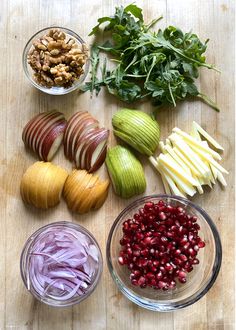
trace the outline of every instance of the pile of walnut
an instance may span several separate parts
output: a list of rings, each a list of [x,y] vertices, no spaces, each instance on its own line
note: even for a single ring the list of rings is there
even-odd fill
[[[57,86],[70,87],[76,79],[77,81],[84,72],[83,67],[88,57],[88,48],[86,44],[78,44],[75,39],[71,37],[69,38],[64,32],[59,29],[51,29],[49,33],[34,41],[31,50],[30,50],[27,58],[30,65],[35,72],[34,76],[37,83],[43,86],[50,87]]]

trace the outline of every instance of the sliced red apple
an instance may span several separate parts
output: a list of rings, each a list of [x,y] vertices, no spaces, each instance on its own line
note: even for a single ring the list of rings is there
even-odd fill
[[[66,125],[66,121],[64,121],[57,125],[52,129],[48,133],[44,140],[40,149],[39,152],[42,156],[42,159],[45,161],[50,161],[54,156],[61,144],[63,139],[63,136]]]
[[[90,114],[86,113],[85,113],[79,117],[77,117],[73,124],[72,126],[71,124],[71,130],[70,134],[68,134],[66,142],[67,144],[67,157],[72,161],[74,157],[75,149],[76,144],[78,139],[84,134],[92,129],[96,127],[98,127],[98,123],[96,119],[93,118]]]
[[[59,119],[56,121],[50,123],[52,124],[48,124],[46,130],[44,130],[42,134],[38,134],[38,138],[36,138],[37,140],[36,151],[40,158],[41,159],[43,159],[42,151],[44,144],[44,142],[48,135],[50,135],[54,130],[55,129],[63,124],[64,125],[66,125],[66,123],[65,119]]]
[[[102,161],[101,154],[103,154],[103,162],[105,159],[106,154],[103,153],[103,152],[107,145],[109,135],[109,131],[103,128],[102,127],[101,131],[96,137],[93,142],[90,143],[89,146],[86,151],[85,160],[85,166],[88,171],[91,172],[95,169],[97,169],[102,165]],[[96,161],[99,159],[99,162]]]
[[[107,144],[101,152],[95,163],[92,165],[89,171],[89,173],[95,172],[96,171],[101,167],[104,162],[106,158],[107,150]]]
[[[82,162],[83,156],[82,156],[83,154],[86,150],[91,142],[95,139],[97,135],[101,130],[102,129],[96,128],[85,135],[82,135],[78,140],[76,145],[74,157],[74,161],[76,165],[76,167],[81,169],[84,168]]]
[[[83,169],[87,169],[86,162],[87,151],[91,144],[95,143],[94,142],[97,138],[102,132],[103,129],[98,129],[93,131],[92,131],[89,137],[85,136],[86,142],[83,146],[80,153],[79,160],[80,168]]]
[[[78,123],[82,117],[86,116],[85,117],[89,116],[88,112],[83,112],[81,111],[76,113],[69,119],[64,135],[64,152],[66,157],[69,158],[69,147],[70,149],[69,142],[70,138],[74,128]]]
[[[26,146],[39,156],[40,159],[47,160],[41,153],[42,147],[44,144],[44,139],[48,143],[46,138],[50,132],[55,130],[57,126],[63,126],[63,130],[65,129],[66,121],[63,114],[54,110],[55,111],[45,112],[40,114],[31,119],[29,123],[25,127],[22,134],[22,138]],[[57,139],[49,156],[54,155],[56,150],[56,147],[60,141],[60,139]],[[44,152],[46,156],[47,151],[47,147]],[[62,133],[58,134],[61,135]],[[51,139],[50,144],[51,146]]]
[[[33,150],[39,154],[40,157],[39,150],[40,142],[43,140],[46,135],[55,124],[59,124],[58,125],[62,122],[60,121],[65,121],[64,115],[60,113],[56,113],[55,116],[46,119],[43,126],[42,124],[38,129],[37,132],[35,132],[33,139],[31,143],[32,147]]]
[[[34,136],[34,133],[45,119],[51,116],[54,116],[55,111],[52,112],[46,113],[47,112],[41,113],[32,118],[23,129],[22,137],[24,144],[30,148],[31,148],[31,139],[33,134]]]
[[[85,118],[81,120],[81,124],[80,122],[75,128],[74,131],[71,135],[71,139],[69,142],[71,149],[70,160],[73,160],[75,152],[75,149],[78,139],[86,135],[92,130],[98,127],[98,125],[96,121],[92,118]]]

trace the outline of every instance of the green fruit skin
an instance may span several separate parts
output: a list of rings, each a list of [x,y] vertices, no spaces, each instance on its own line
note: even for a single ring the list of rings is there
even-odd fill
[[[145,191],[146,187],[146,181],[144,173],[143,168],[139,160],[135,157],[131,151],[124,147],[118,145],[108,150],[105,162],[108,170],[109,175],[111,179],[114,190],[116,194],[123,198],[129,198],[141,194]]]
[[[141,111],[128,109],[124,108],[126,109],[122,109],[115,114],[112,119],[112,124],[114,128],[114,134],[130,145],[135,149],[141,153],[149,157],[154,153],[159,143],[160,133],[159,124],[154,120],[147,114]]]

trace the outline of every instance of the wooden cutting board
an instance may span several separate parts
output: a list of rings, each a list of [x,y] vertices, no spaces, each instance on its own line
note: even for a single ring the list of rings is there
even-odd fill
[[[67,220],[82,224],[94,234],[100,244],[105,261],[105,246],[110,227],[120,211],[133,200],[122,200],[114,195],[111,188],[106,203],[99,211],[83,216],[70,214],[63,200],[57,208],[46,211],[36,211],[27,207],[22,203],[19,192],[19,185],[23,173],[36,159],[25,150],[21,138],[22,128],[29,119],[37,113],[55,108],[65,113],[67,118],[79,110],[89,110],[106,127],[111,128],[111,116],[123,105],[103,92],[96,98],[90,99],[89,93],[81,95],[77,92],[64,96],[49,96],[38,91],[30,85],[23,73],[21,58],[24,46],[31,35],[40,29],[54,24],[64,26],[76,31],[89,42],[87,36],[99,17],[113,13],[115,5],[129,3],[128,1],[96,0],[85,1],[73,0],[1,0],[0,5],[1,64],[0,115],[0,158],[1,164],[0,197],[0,285],[1,289],[0,302],[0,329],[15,329],[65,330],[69,329],[88,330],[155,330],[175,330],[234,329],[234,181],[234,0],[157,0],[135,1],[143,10],[147,22],[163,13],[164,17],[159,26],[176,25],[187,31],[191,30],[197,33],[202,40],[210,38],[207,54],[208,63],[214,63],[221,70],[221,74],[202,68],[199,83],[200,89],[217,101],[221,109],[219,114],[200,101],[185,102],[178,105],[176,109],[167,109],[160,112],[157,118],[161,126],[161,137],[166,139],[175,125],[189,132],[193,119],[199,123],[225,147],[222,164],[231,173],[227,177],[228,187],[224,190],[217,184],[213,191],[207,190],[204,195],[194,197],[194,201],[203,207],[213,219],[220,233],[223,246],[223,261],[221,271],[214,286],[207,295],[191,307],[172,313],[156,313],[141,309],[126,299],[117,289],[110,276],[105,262],[102,280],[94,293],[87,300],[72,308],[62,309],[51,308],[34,300],[24,287],[19,273],[19,258],[24,243],[30,234],[43,225],[59,220]],[[146,194],[163,193],[163,187],[158,176],[146,162],[145,171],[148,183]],[[71,164],[66,161],[61,150],[53,161],[70,170]],[[152,109],[149,103],[142,103],[137,107],[148,112]],[[102,176],[107,176],[104,165],[100,172]],[[116,141],[112,135],[109,145],[114,145]]]

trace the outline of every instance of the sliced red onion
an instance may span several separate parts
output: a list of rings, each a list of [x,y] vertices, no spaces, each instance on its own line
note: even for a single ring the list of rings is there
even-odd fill
[[[50,298],[59,301],[63,301],[86,294],[93,282],[99,266],[99,252],[97,246],[91,241],[90,237],[72,228],[66,227],[56,227],[52,228],[48,227],[35,238],[29,252],[29,259],[27,277],[27,286],[29,290],[34,289],[34,291],[44,298]]]

